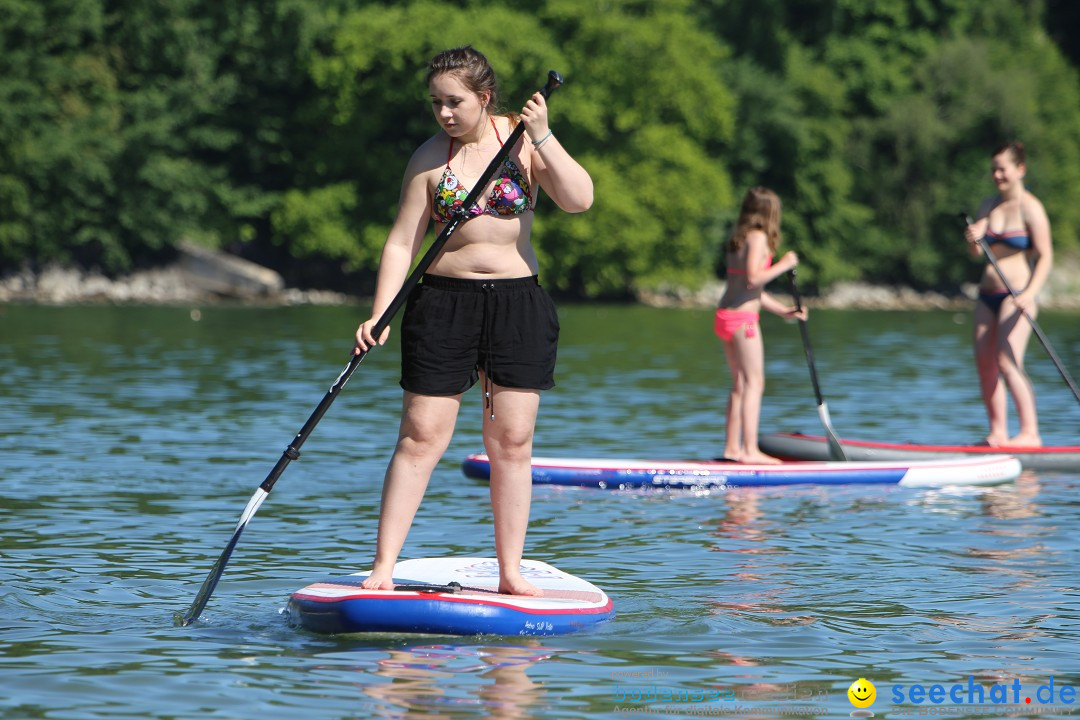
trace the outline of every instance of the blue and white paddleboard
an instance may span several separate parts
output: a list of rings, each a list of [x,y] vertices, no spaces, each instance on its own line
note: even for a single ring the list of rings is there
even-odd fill
[[[566,634],[586,629],[615,616],[611,599],[597,586],[540,561],[522,560],[522,576],[545,593],[539,598],[498,593],[498,564],[495,558],[424,558],[398,562],[393,572],[395,590],[365,590],[359,585],[370,573],[362,572],[315,583],[291,594],[287,609],[290,622],[318,633],[414,633],[456,635],[486,634],[536,636]]]
[[[1021,471],[1021,462],[1011,455],[991,455],[903,461],[787,462],[777,465],[761,465],[714,461],[688,461],[647,459],[532,458],[532,479],[534,484],[548,484],[609,489],[647,488],[687,489],[814,484],[889,484],[910,487],[941,487],[951,485],[992,485],[1016,480]],[[466,477],[489,480],[491,463],[485,454],[474,454],[466,457],[462,469]]]

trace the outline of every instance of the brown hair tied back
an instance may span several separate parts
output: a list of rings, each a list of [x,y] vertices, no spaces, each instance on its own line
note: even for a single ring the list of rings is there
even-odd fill
[[[488,94],[487,112],[497,115],[498,99],[497,79],[493,69],[485,56],[470,45],[442,51],[432,59],[429,72],[426,80],[429,84],[435,76],[449,73],[457,77],[466,88],[478,95]]]
[[[1023,143],[1019,141],[1008,141],[997,147],[991,155],[992,158],[1007,151],[1010,153],[1012,159],[1016,165],[1022,165],[1026,164],[1026,155]]]

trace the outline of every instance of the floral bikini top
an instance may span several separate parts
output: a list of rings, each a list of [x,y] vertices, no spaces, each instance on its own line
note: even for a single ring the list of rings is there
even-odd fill
[[[484,207],[475,204],[467,211],[470,216],[485,214],[496,216],[511,216],[525,213],[533,209],[529,183],[517,165],[507,156],[501,165],[501,173],[497,179]],[[432,206],[432,217],[438,223],[447,223],[464,203],[470,193],[455,176],[450,166],[450,160],[453,154],[454,140],[451,136],[446,167],[435,190]],[[493,118],[489,118],[501,145],[502,141]]]

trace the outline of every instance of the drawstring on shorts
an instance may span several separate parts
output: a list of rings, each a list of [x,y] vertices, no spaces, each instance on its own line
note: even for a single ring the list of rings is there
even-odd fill
[[[492,422],[495,418],[493,403],[493,384],[491,376],[491,348],[492,320],[491,293],[494,289],[494,284],[484,282],[481,287],[484,292],[482,330],[486,343],[484,365],[483,369],[484,375],[483,391],[485,398],[485,406],[489,411],[489,417]]]

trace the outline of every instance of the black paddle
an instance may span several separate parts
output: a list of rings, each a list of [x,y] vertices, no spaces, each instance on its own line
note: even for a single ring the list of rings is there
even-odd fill
[[[808,365],[810,376],[818,407],[818,413],[827,437],[830,457],[835,460],[847,460],[839,439],[832,427],[827,405],[823,398],[819,385],[808,332],[807,321],[800,318],[799,322],[802,341]],[[802,310],[801,298],[796,283],[796,271],[793,267],[789,272],[790,286],[797,310]]]
[[[1080,403],[1080,390],[1065,368],[1042,329],[1033,317],[1025,310],[1021,309],[1021,312],[1031,325],[1037,337],[1055,365],[1058,371],[1076,398]],[[979,238],[978,242],[981,249],[997,273],[1008,292],[1014,298],[1019,294],[1010,284],[985,238]],[[960,215],[967,225],[971,225],[974,221],[969,214],[961,212]]]
[[[353,356],[271,471],[248,502],[226,547],[215,563],[189,610],[182,617],[177,612],[177,621],[182,625],[188,625],[200,616],[224,571],[226,565],[243,531],[290,462],[300,457],[299,450],[369,351],[365,351]],[[420,279],[439,254],[450,237],[467,218],[466,210],[476,203],[510,151],[525,131],[524,122],[519,122],[489,164],[457,212],[451,218],[406,280],[390,304],[371,329],[372,336],[378,339]],[[550,70],[545,87],[539,91],[546,99],[564,82],[558,71]]]

